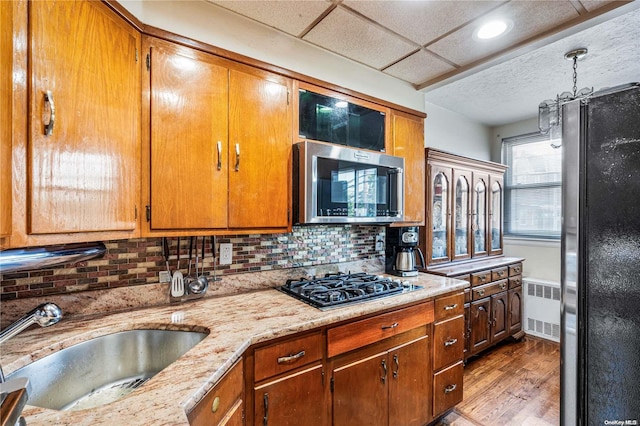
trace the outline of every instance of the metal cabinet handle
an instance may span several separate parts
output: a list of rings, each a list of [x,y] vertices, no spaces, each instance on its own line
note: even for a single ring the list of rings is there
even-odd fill
[[[503,277],[505,275],[505,271],[501,271],[503,270],[499,271],[498,271],[497,275],[500,277]]]
[[[381,361],[381,365],[383,370],[383,374],[381,377],[381,379],[382,383],[386,383],[387,369],[386,361],[384,359]]]
[[[502,290],[506,289],[507,285],[507,284],[503,282],[500,286]]]
[[[485,291],[484,289],[479,289],[478,291],[477,289],[477,294],[482,297],[483,295],[484,297]]]
[[[394,366],[393,377],[397,379],[398,378],[399,366],[399,358],[397,354],[394,354],[393,358],[394,364]]]
[[[303,350],[298,353],[287,356],[280,357],[277,359],[277,363],[280,364],[285,364],[300,359],[305,356],[305,351]]]
[[[452,310],[456,308],[457,308],[458,304],[457,303],[453,303],[455,304],[445,306],[444,309],[444,310],[449,311],[447,310]]]
[[[444,392],[446,394],[453,392],[457,387],[457,385],[456,384],[452,384],[445,387]]]
[[[447,340],[449,341],[444,342],[444,346],[446,347],[451,346],[457,343],[458,340],[455,338],[451,339]]]
[[[235,171],[239,171],[240,165],[240,146],[237,142],[235,145],[236,160],[235,167]]]
[[[396,322],[395,321],[392,325],[386,326],[381,326],[382,330],[392,329],[398,327],[399,324]]]
[[[222,166],[221,156],[222,154],[222,145],[221,141],[218,141],[217,144],[217,170],[221,170]]]
[[[269,408],[268,393],[264,393],[263,398],[264,411],[265,413],[263,419],[263,426],[268,426],[268,410]]]
[[[220,396],[216,396],[212,402],[211,411],[213,413],[217,412],[220,406]]]
[[[48,104],[50,110],[49,118],[49,122],[44,124],[44,136],[48,136],[52,135],[54,125],[55,117],[55,106],[51,90],[44,93],[45,110]]]

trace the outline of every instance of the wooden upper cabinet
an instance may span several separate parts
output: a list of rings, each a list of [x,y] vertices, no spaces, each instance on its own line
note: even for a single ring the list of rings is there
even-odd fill
[[[140,102],[139,33],[100,1],[55,1],[29,1],[29,54],[30,76],[29,122],[30,132],[28,167],[28,234],[68,233],[106,231],[132,231],[136,229],[136,213],[139,194]]]
[[[149,234],[195,230],[287,230],[289,226],[290,187],[291,135],[290,79],[232,62],[207,53],[154,38],[144,38],[144,52],[149,55],[150,68],[144,80],[143,97],[147,109],[149,144],[145,144],[143,168],[148,175],[149,186],[143,192],[143,203],[149,206]]]
[[[392,115],[393,143],[393,155],[405,158],[405,166],[404,204],[405,219],[402,225],[424,225],[425,210],[425,193],[424,189],[425,175],[424,140],[424,119],[397,111],[393,111]]]
[[[172,229],[227,228],[227,214],[228,158],[228,88],[229,70],[226,62],[214,56],[158,39],[144,38],[144,49],[150,56],[150,70],[146,72],[144,92],[149,98],[150,149],[148,158],[150,165],[150,196],[147,202],[151,206],[150,227],[155,230]]]
[[[0,248],[4,245],[1,240],[11,234],[12,226],[12,127],[12,94],[13,48],[12,32],[8,30],[13,25],[12,2],[2,1],[0,5],[0,25],[4,30],[0,32],[0,159]]]
[[[287,228],[290,224],[290,209],[292,145],[291,123],[292,123],[290,100],[291,92],[291,80],[274,74],[243,66],[238,66],[230,72],[229,117],[229,228]]]

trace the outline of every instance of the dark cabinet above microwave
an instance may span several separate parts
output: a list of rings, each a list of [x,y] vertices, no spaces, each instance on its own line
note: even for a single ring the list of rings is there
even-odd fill
[[[362,149],[372,150],[381,152],[385,152],[385,113],[380,111],[340,99],[312,92],[304,89],[299,89],[299,138],[304,139],[327,142]]]

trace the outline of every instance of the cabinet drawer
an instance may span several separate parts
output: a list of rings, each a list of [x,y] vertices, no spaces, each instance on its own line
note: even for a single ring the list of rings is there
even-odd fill
[[[522,279],[521,275],[517,275],[509,278],[509,289],[510,289],[521,286],[522,284]]]
[[[464,293],[459,293],[454,295],[437,298],[435,301],[435,322],[440,321],[448,318],[452,318],[457,316],[463,314],[464,310]]]
[[[312,334],[263,347],[255,350],[255,381],[258,382],[269,377],[285,372],[321,359],[323,355],[323,338],[321,332],[317,332]]]
[[[471,282],[472,286],[483,285],[488,283],[491,282],[491,271],[487,270],[489,271],[484,271],[475,273],[471,275]]]
[[[240,359],[213,389],[208,392],[205,396],[193,409],[188,415],[189,422],[192,426],[205,425],[216,425],[223,422],[223,420],[233,407],[241,403],[241,399],[243,386],[243,363]]]
[[[337,355],[387,338],[433,322],[434,318],[434,302],[433,301],[386,313],[332,328],[327,331],[328,357],[333,357]]]
[[[510,265],[509,268],[509,276],[513,276],[518,275],[522,273],[522,263],[515,263],[517,264]]]
[[[473,288],[472,291],[472,297],[474,301],[484,298],[508,289],[508,280],[504,279],[499,281],[482,286]]]
[[[434,418],[447,410],[453,407],[458,403],[462,401],[463,393],[463,364],[462,361],[444,370],[434,374],[433,409]]]
[[[508,267],[503,267],[501,268],[497,268],[492,270],[491,273],[491,280],[494,281],[500,280],[508,277]]]
[[[433,341],[434,351],[434,372],[446,366],[454,363],[463,359],[464,345],[464,316],[461,315],[457,317],[444,322],[438,323],[434,326],[434,337]],[[462,305],[463,311],[464,313],[464,306]]]

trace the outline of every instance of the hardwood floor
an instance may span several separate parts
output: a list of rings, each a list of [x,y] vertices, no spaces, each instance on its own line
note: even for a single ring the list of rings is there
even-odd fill
[[[560,349],[557,343],[527,336],[519,342],[505,342],[475,358],[469,360],[464,372],[464,400],[457,407],[436,425],[438,426],[554,426],[559,425],[560,365]]]

